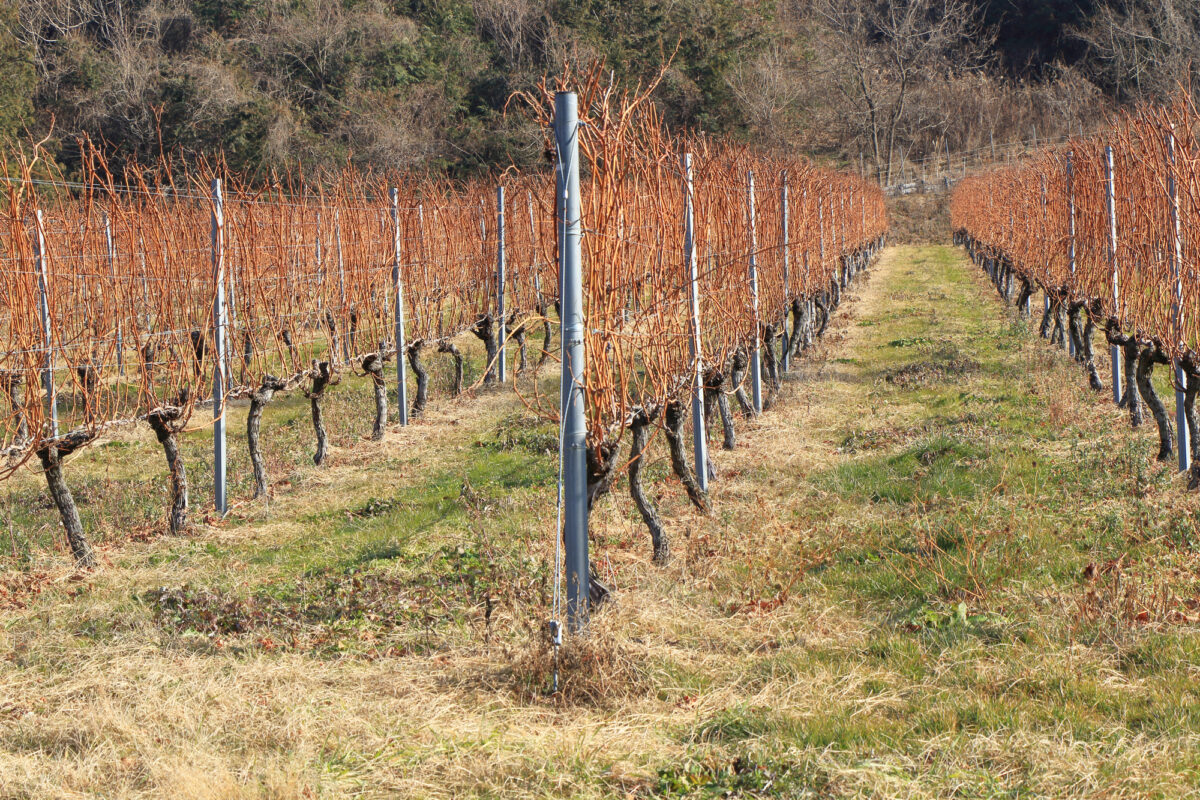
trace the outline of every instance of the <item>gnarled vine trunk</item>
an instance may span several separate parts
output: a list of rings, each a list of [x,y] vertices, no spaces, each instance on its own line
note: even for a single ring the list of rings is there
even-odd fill
[[[185,466],[179,451],[177,435],[179,428],[176,424],[182,416],[183,412],[181,408],[173,406],[156,408],[147,415],[147,420],[164,452],[169,471],[172,503],[169,518],[169,532],[173,535],[180,535],[187,530],[188,488]]]
[[[60,514],[69,546],[78,567],[94,567],[96,563],[95,555],[86,537],[76,504],[62,474],[62,459],[79,448],[91,441],[92,435],[81,432],[75,432],[37,450],[37,454],[42,465],[51,498]]]
[[[1155,342],[1142,346],[1137,363],[1137,388],[1155,420],[1158,429],[1160,444],[1157,456],[1157,461],[1165,461],[1171,458],[1174,450],[1174,429],[1164,406],[1151,383],[1154,364],[1165,364],[1170,363]]]
[[[1039,331],[1040,338],[1050,338],[1051,334],[1051,330],[1052,312],[1054,304],[1048,292],[1045,298],[1051,301],[1044,304],[1044,309]]]
[[[792,323],[792,330],[790,339],[787,344],[789,355],[789,360],[794,362],[799,356],[803,344],[804,330],[807,323],[807,302],[797,298],[792,301],[791,307]]]
[[[1078,363],[1083,363],[1084,359],[1083,334],[1080,313],[1085,305],[1081,302],[1073,302],[1068,304],[1067,311],[1068,328],[1070,339],[1070,344],[1074,351],[1074,358]]]
[[[321,401],[327,388],[337,382],[336,374],[328,361],[318,362],[314,360],[312,374],[312,387],[309,393],[311,407],[312,421],[317,443],[316,451],[313,457],[314,463],[319,466],[324,464],[328,455],[328,439],[323,420]]]
[[[1140,427],[1143,421],[1142,405],[1136,379],[1137,363],[1139,352],[1139,348],[1133,337],[1124,337],[1120,344],[1122,355],[1123,373],[1125,384],[1124,392],[1118,405],[1128,409],[1130,416],[1130,423],[1133,428]]]
[[[683,431],[685,416],[683,405],[676,401],[670,401],[665,408],[665,431],[673,470],[683,484],[691,502],[701,512],[707,514],[709,510],[707,493],[701,489],[689,461]],[[705,469],[708,465],[697,465],[697,469]]]
[[[1021,288],[1018,297],[1017,304],[1018,310],[1021,316],[1026,318],[1030,316],[1030,310],[1029,305],[1030,299],[1034,292],[1034,286],[1025,276],[1020,276],[1019,279],[1021,284]]]
[[[820,313],[820,322],[815,332],[815,337],[822,337],[830,319],[830,315],[829,308],[826,304],[823,295],[819,295],[813,299],[816,307]]]
[[[421,416],[427,405],[428,393],[429,375],[420,357],[421,351],[425,344],[424,340],[418,339],[409,344],[407,348],[407,354],[410,366],[416,378],[416,392],[411,408],[411,414],[415,417]]]
[[[609,492],[617,475],[616,464],[620,454],[621,445],[619,440],[606,442],[597,448],[589,445],[586,452],[587,491],[587,510],[589,515],[596,500]],[[598,579],[591,564],[589,562],[589,606],[596,607],[606,600],[612,590]]]
[[[734,394],[744,414],[748,416],[754,416],[754,408],[745,390],[744,385],[745,372],[748,366],[748,356],[744,348],[739,347],[732,356],[731,376],[734,387]]]
[[[517,343],[518,349],[518,363],[515,371],[519,374],[525,371],[528,367],[527,354],[527,332],[525,324],[523,323],[517,325],[511,334],[511,338]]]
[[[650,533],[652,548],[652,557],[654,564],[665,565],[670,560],[670,545],[662,522],[654,503],[646,493],[641,481],[641,473],[652,429],[651,426],[657,413],[651,414],[640,408],[633,412],[630,428],[632,435],[631,459],[628,469],[630,495]]]
[[[539,309],[539,313],[542,317],[543,337],[542,351],[539,357],[537,365],[540,369],[551,356],[552,332],[552,326],[548,316],[548,308],[544,306]],[[556,302],[556,308],[558,307]]]
[[[736,442],[736,438],[732,415],[727,396],[723,389],[726,377],[722,370],[712,369],[705,374],[705,401],[706,415],[711,415],[714,410],[719,411],[723,430],[723,449],[728,450],[734,450]]]
[[[269,486],[265,463],[261,450],[261,421],[264,409],[273,399],[276,392],[284,389],[285,382],[269,374],[263,376],[261,387],[250,395],[250,406],[247,418],[247,443],[255,484],[254,499],[267,496]]]
[[[1082,338],[1082,358],[1088,377],[1090,387],[1095,391],[1102,391],[1104,387],[1099,376],[1095,361],[1094,346],[1095,321],[1093,316],[1090,312],[1087,316]]]
[[[14,442],[15,446],[22,446],[29,441],[29,429],[25,410],[24,375],[15,371],[4,373],[3,379],[5,391],[8,397],[11,408],[16,420],[16,434]]]
[[[497,327],[493,317],[490,313],[479,318],[471,327],[471,332],[484,343],[487,361],[484,384],[494,384],[497,380],[496,373],[499,351],[499,345],[497,339]]]
[[[443,339],[437,344],[437,352],[451,355],[454,361],[455,368],[454,387],[454,396],[460,395],[463,390],[464,373],[463,358],[461,353],[451,340],[447,339]]]
[[[387,420],[387,394],[383,368],[386,360],[384,343],[380,343],[379,352],[369,354],[363,358],[362,365],[363,370],[371,379],[376,412],[371,437],[372,441],[379,441],[384,438]]]
[[[779,366],[774,344],[776,336],[776,328],[770,324],[764,324],[762,340],[764,356],[763,360],[767,379],[771,388],[778,388],[780,384]]]
[[[1184,396],[1184,409],[1188,430],[1191,460],[1188,472],[1188,489],[1193,490],[1200,487],[1200,426],[1195,409],[1196,396],[1200,391],[1200,370],[1190,357],[1185,357],[1182,362],[1182,366],[1186,381]]]

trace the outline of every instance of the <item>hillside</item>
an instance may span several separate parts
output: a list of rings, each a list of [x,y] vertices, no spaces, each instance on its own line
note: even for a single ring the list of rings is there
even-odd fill
[[[353,163],[467,173],[510,163],[527,164],[542,158],[540,137],[524,118],[504,114],[507,97],[572,63],[604,59],[620,82],[648,81],[671,63],[655,96],[668,125],[800,149],[847,163],[863,155],[868,166],[976,149],[990,141],[1048,138],[1092,124],[1114,101],[1128,102],[1162,88],[1147,77],[1156,71],[1154,49],[1143,46],[1132,82],[1116,43],[1082,35],[1101,11],[1086,3],[979,0],[908,0],[904,3],[732,0],[604,0],[537,2],[533,0],[307,0],[303,2],[183,0],[104,4],[43,0],[0,11],[0,135],[51,135],[58,161],[70,172],[77,166],[77,136],[110,143],[117,167],[122,159],[152,164],[164,151],[194,156],[222,151],[233,169],[261,176],[302,164],[307,170]],[[1195,20],[1173,7],[1122,3],[1131,34],[1157,31],[1155,13],[1177,26],[1160,37],[1177,66],[1194,50]],[[901,9],[923,24],[912,29],[890,26],[880,9]],[[868,96],[859,76],[871,76]]]

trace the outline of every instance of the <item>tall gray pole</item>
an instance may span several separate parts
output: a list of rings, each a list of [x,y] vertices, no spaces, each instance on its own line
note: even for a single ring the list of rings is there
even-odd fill
[[[783,317],[781,325],[781,331],[784,335],[784,345],[782,351],[781,365],[783,372],[787,372],[790,366],[789,345],[791,339],[787,335],[787,323],[790,298],[789,209],[789,195],[788,176],[785,171],[782,175],[781,192],[781,215],[782,219],[781,232],[782,261],[783,271]]]
[[[1170,250],[1170,259],[1174,288],[1172,300],[1172,334],[1175,348],[1182,347],[1182,324],[1181,320],[1182,298],[1182,242],[1179,198],[1176,177],[1176,162],[1174,130],[1172,126],[1166,134],[1166,144],[1168,164],[1168,190],[1172,243]],[[1174,364],[1175,380],[1176,422],[1178,434],[1179,471],[1188,471],[1191,462],[1190,443],[1187,418],[1184,406],[1185,394],[1182,390],[1186,385],[1188,377],[1177,359]]]
[[[405,313],[401,272],[401,241],[398,200],[398,188],[392,187],[389,192],[390,198],[394,245],[393,273],[394,313],[394,337],[396,342],[397,388],[399,413],[398,418],[400,425],[408,425],[407,379],[406,352]]]
[[[587,624],[589,576],[586,455],[584,319],[581,256],[581,216],[578,138],[577,95],[572,92],[558,92],[555,98],[554,128],[559,160],[556,178],[558,197],[560,236],[559,264],[562,337],[562,360],[561,393],[563,421],[562,429],[564,550],[567,588],[568,629],[580,633]]]
[[[537,247],[537,232],[532,191],[528,191],[527,196],[527,204],[530,227],[531,259],[530,269],[532,273],[532,282],[534,290],[535,309],[540,313],[542,306],[542,300]]]
[[[1107,208],[1109,234],[1108,241],[1108,254],[1112,277],[1113,315],[1120,320],[1119,291],[1119,276],[1117,258],[1117,225],[1115,203],[1114,157],[1113,148],[1106,145],[1105,152],[1106,201]],[[1121,348],[1114,344],[1111,348],[1111,373],[1113,388],[1114,402],[1120,403],[1122,381]]]
[[[227,389],[225,377],[226,347],[225,331],[226,319],[224,267],[223,212],[223,197],[221,180],[214,177],[211,188],[213,208],[211,222],[211,248],[215,294],[213,309],[213,327],[215,360],[213,374],[214,454],[214,490],[216,511],[223,516],[228,511],[226,480],[227,463],[226,456],[226,421],[225,417]]]
[[[103,220],[105,232],[107,263],[112,284],[112,292],[116,294],[117,282],[115,270],[115,252],[110,215],[104,211]],[[119,315],[117,316],[115,333],[116,341],[116,362],[119,376],[124,376],[123,347],[123,333]]]
[[[838,219],[841,253],[841,266],[842,286],[846,287],[849,283],[848,269],[846,259],[847,248],[846,247],[845,224],[846,217],[844,195],[839,194],[839,212]]]
[[[350,359],[350,348],[348,324],[349,317],[347,302],[340,220],[340,210],[335,209],[335,241],[339,280],[340,302],[338,325],[343,326],[340,335],[343,358],[347,363]],[[336,363],[336,352],[332,360]]]
[[[691,152],[684,155],[685,185],[685,236],[684,243],[685,257],[689,274],[692,331],[691,350],[694,365],[692,414],[695,469],[698,484],[703,491],[707,491],[709,484],[707,437],[705,418],[702,339],[700,313],[697,259],[695,251],[694,222],[694,190]]]
[[[324,258],[322,238],[322,213],[318,209],[316,217],[315,254],[316,264],[317,294],[318,327],[324,323],[320,316],[324,309],[323,297],[324,277]]]
[[[1069,272],[1073,282],[1076,271],[1076,215],[1074,183],[1073,152],[1068,152],[1066,171],[1069,213],[1068,246]],[[1069,352],[1072,358],[1077,356],[1074,339],[1068,335],[1069,345]]]
[[[826,257],[824,215],[824,198],[819,196],[818,199],[818,222],[819,244],[819,261],[822,271],[824,268]]]
[[[49,293],[47,263],[42,209],[37,209],[35,215],[34,256],[38,275],[39,309],[42,324],[45,355],[43,373],[43,382],[46,393],[46,401],[51,437],[56,439],[59,434],[56,387],[54,377],[55,366],[53,344],[53,334],[49,304]]]
[[[501,184],[497,189],[497,290],[498,330],[497,338],[498,344],[498,355],[497,374],[500,385],[507,382],[506,358],[506,348],[507,342],[505,294],[506,294],[505,215],[505,190]]]
[[[757,264],[757,248],[754,175],[749,169],[747,173],[748,207],[750,241],[749,264],[749,275],[753,309],[754,341],[751,358],[752,398],[754,414],[760,414],[762,410],[761,357],[761,342],[759,312],[759,298]]]

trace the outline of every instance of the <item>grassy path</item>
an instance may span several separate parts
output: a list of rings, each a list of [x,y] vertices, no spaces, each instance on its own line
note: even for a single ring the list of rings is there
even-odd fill
[[[115,544],[105,551],[105,568],[81,581],[56,576],[42,594],[0,605],[0,797],[600,797],[621,796],[1179,797],[1200,786],[1198,514],[1171,471],[1152,464],[1152,432],[1128,432],[1119,413],[1087,391],[1083,372],[1029,334],[956,250],[892,248],[841,308],[820,348],[786,383],[771,412],[739,427],[739,449],[715,454],[719,473],[711,517],[695,515],[659,451],[647,468],[677,556],[666,570],[649,565],[649,541],[622,484],[596,506],[592,524],[596,566],[617,591],[586,643],[567,648],[562,695],[546,697],[550,662],[537,630],[548,613],[546,565],[553,522],[553,434],[506,392],[431,412],[430,423],[336,452],[330,469],[294,468],[274,505],[239,508],[242,519],[187,539]],[[276,410],[285,429],[304,414],[300,404]],[[125,445],[130,467],[148,451]]]

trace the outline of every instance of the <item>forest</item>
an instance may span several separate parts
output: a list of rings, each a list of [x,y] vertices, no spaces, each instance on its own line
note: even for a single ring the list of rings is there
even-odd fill
[[[1095,126],[1114,109],[1167,96],[1188,73],[1200,49],[1200,12],[1179,0],[1111,0],[1093,3],[986,0],[923,0],[902,4],[859,0],[335,0],[23,0],[0,11],[0,137],[43,140],[67,176],[79,171],[81,136],[109,147],[114,165],[157,163],[164,152],[192,158],[221,152],[232,170],[259,178],[298,167],[310,172],[355,166],[395,167],[463,176],[513,164],[524,166],[543,160],[540,134],[505,108],[510,97],[569,65],[603,60],[619,81],[649,81],[667,67],[654,98],[667,124],[691,132],[727,136],[759,145],[807,152],[844,166],[852,162],[887,182],[899,161],[970,152],[995,142],[1049,139]]]

